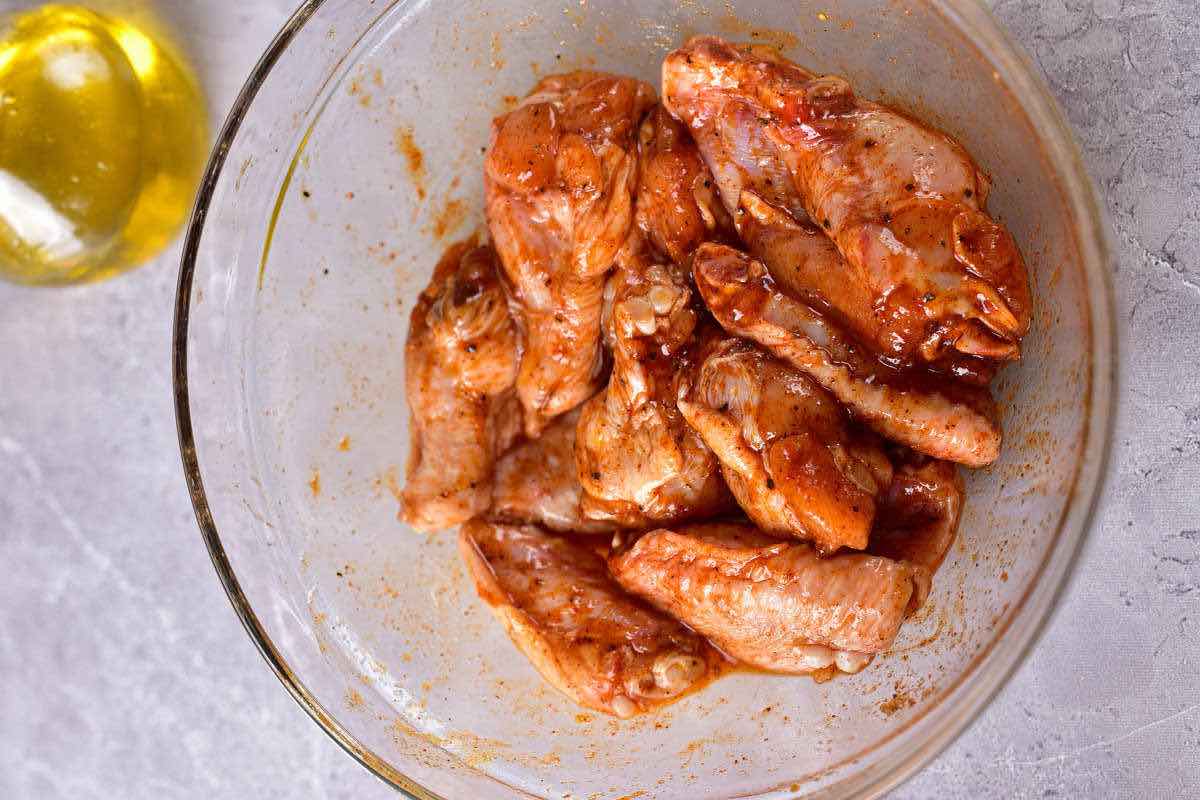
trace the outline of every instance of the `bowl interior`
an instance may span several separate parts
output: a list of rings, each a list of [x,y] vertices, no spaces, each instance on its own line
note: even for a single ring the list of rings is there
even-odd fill
[[[1071,172],[1070,147],[1040,113],[1019,62],[999,42],[984,13],[965,3],[838,2],[834,11],[805,3],[739,2],[656,0],[590,2],[328,2],[306,5],[262,65],[218,150],[190,237],[180,295],[180,403],[184,450],[200,518],[238,609],[288,687],[347,748],[386,778],[418,795],[574,797],[771,797],[876,789],[903,776],[958,731],[999,684],[1043,618],[1082,530],[1103,450],[1108,384],[1095,356],[1108,302],[1098,252],[1082,235],[1079,176]],[[995,388],[1005,413],[1006,447],[998,464],[971,474],[959,544],[939,574],[931,603],[867,671],[819,686],[809,680],[736,675],[652,716],[621,723],[577,708],[545,685],[477,599],[457,559],[453,535],[421,536],[395,520],[408,443],[403,348],[411,306],[447,243],[481,230],[481,157],[492,117],[510,107],[541,74],[584,67],[634,74],[655,84],[662,55],[689,35],[706,32],[774,44],[810,68],[846,75],[863,94],[901,106],[957,136],[996,179],[990,209],[1012,229],[1028,260],[1039,305],[1021,364],[1004,372]]]

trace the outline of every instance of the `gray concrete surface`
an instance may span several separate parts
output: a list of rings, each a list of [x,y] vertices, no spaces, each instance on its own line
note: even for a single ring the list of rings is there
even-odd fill
[[[331,743],[285,695],[246,638],[218,586],[195,527],[178,466],[169,384],[169,340],[177,251],[153,265],[101,286],[46,292],[0,285],[0,798],[385,798],[391,793]],[[1036,59],[1075,126],[1116,227],[1120,258],[1117,283],[1123,370],[1119,420],[1107,494],[1068,591],[1033,655],[971,730],[895,795],[903,798],[1200,797],[1200,248],[1200,6],[1189,0],[998,0],[994,9]],[[190,37],[217,116],[223,113],[258,53],[285,16],[288,0],[235,3],[177,0],[165,4]]]

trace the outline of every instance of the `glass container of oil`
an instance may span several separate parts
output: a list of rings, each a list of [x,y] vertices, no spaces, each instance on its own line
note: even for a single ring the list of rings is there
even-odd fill
[[[118,16],[73,5],[54,4],[0,17],[0,276],[20,283],[50,285],[99,280],[142,263],[166,247],[188,213],[207,150],[208,127],[203,97],[192,71],[178,51],[147,17]]]

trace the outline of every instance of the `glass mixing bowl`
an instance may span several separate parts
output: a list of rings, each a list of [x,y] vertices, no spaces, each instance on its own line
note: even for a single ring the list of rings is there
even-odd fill
[[[932,757],[967,725],[1019,662],[1052,607],[1088,524],[1109,446],[1115,352],[1107,227],[1068,128],[1041,80],[983,7],[968,0],[737,3],[701,0],[468,2],[326,0],[305,3],[270,47],[236,102],[208,168],[186,242],[176,310],[175,391],[184,464],[198,519],[220,577],[248,631],[289,692],[341,746],[389,783],[418,797],[756,797],[872,795],[895,785]],[[481,158],[491,119],[527,91],[538,75],[580,66],[617,71],[655,81],[665,51],[700,31],[776,44],[810,68],[846,75],[865,94],[903,107],[957,136],[996,179],[990,208],[1011,228],[1028,259],[1039,304],[1022,362],[1004,372],[995,389],[1005,414],[1006,446],[998,464],[970,474],[960,542],[939,574],[931,604],[866,672],[819,685],[807,679],[736,674],[656,714],[623,723],[582,711],[545,685],[480,603],[459,564],[453,535],[421,536],[397,522],[395,494],[408,449],[403,355],[408,313],[446,242],[481,229]]]

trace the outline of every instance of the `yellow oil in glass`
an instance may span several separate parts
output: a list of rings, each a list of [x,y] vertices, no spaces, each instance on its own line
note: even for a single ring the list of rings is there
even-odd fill
[[[203,97],[192,71],[163,36],[151,37],[142,25],[75,6],[49,5],[0,21],[0,277],[26,284],[52,285],[98,280],[140,264],[158,253],[170,242],[189,211],[207,151],[208,124]]]

